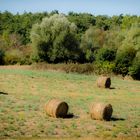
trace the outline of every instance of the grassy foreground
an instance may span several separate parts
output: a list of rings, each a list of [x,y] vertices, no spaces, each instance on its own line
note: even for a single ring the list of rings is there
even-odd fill
[[[40,139],[44,140],[48,137],[50,139],[76,139],[84,139],[88,140],[94,138],[95,140],[108,138],[109,139],[140,139],[140,81],[136,81],[124,80],[116,77],[112,77],[112,89],[101,89],[97,88],[95,82],[98,76],[91,75],[67,74],[62,72],[52,71],[41,71],[25,69],[5,67],[0,67],[0,139],[14,138],[27,139],[31,140],[36,139]],[[74,118],[64,119],[58,119],[47,116],[44,110],[44,106],[46,102],[53,98],[58,98],[66,101],[69,105],[69,112],[74,114]],[[102,102],[111,103],[114,109],[113,116],[112,120],[108,122],[103,121],[91,120],[89,114],[89,107],[92,102]]]

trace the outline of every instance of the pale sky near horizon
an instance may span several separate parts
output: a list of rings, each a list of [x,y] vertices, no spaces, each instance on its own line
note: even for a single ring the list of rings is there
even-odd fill
[[[140,17],[140,0],[72,0],[68,1],[64,0],[0,0],[0,10],[1,12],[8,11],[14,13],[22,13],[26,11],[27,12],[43,12],[45,11],[50,12],[53,10],[57,10],[61,13],[65,13],[66,14],[71,11],[79,13],[90,13],[96,15],[110,15],[108,16],[124,14],[137,15],[139,15]]]

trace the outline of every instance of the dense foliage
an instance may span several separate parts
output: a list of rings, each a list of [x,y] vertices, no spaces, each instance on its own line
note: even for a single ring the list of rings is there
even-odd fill
[[[56,10],[49,13],[45,12],[41,13],[33,13],[13,14],[7,11],[3,12],[4,13],[0,12],[0,64],[30,64],[34,62],[38,62],[42,61],[50,63],[65,63],[69,62],[76,63],[94,63],[98,69],[104,69],[108,68],[113,72],[120,74],[124,76],[128,74],[136,79],[140,79],[140,59],[139,55],[140,47],[140,17],[138,16],[122,15],[109,17],[103,15],[95,16],[91,14],[85,13],[77,13],[71,12],[67,15],[61,14]]]
[[[32,29],[31,32],[31,40],[33,44],[33,59],[36,61],[43,60],[41,61],[54,62],[62,62],[65,60],[66,62],[70,60],[77,60],[78,56],[78,40],[76,37],[76,31],[77,29],[74,23],[69,22],[65,16],[64,15],[60,15],[56,14],[48,18],[44,18],[42,22],[39,24],[35,24]]]

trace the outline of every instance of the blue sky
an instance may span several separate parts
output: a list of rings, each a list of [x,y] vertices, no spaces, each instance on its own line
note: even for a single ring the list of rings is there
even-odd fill
[[[140,0],[72,0],[68,1],[64,0],[0,0],[0,11],[2,12],[6,10],[11,12],[14,13],[18,13],[16,12],[23,13],[24,11],[29,12],[40,12],[45,11],[49,12],[53,10],[57,10],[61,13],[68,13],[69,11],[80,12],[84,12],[91,13],[97,15],[110,15],[108,16],[124,14],[136,15],[140,15]]]

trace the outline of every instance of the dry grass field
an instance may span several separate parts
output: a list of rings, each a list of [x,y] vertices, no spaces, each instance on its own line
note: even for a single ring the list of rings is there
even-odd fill
[[[25,67],[16,66],[16,67],[4,66],[6,67],[1,66],[0,69],[0,139],[18,139],[25,140],[23,139],[32,140],[39,139],[43,140],[47,139],[67,139],[65,140],[74,139],[96,140],[107,139],[116,139],[121,140],[126,139],[131,140],[140,139],[140,81],[124,80],[118,77],[113,76],[111,79],[112,80],[111,89],[101,89],[96,86],[96,80],[98,76],[92,75],[83,75],[71,73],[68,74],[63,72],[53,71],[46,71],[32,70],[29,66]],[[45,103],[49,100],[54,98],[58,98],[67,102],[69,106],[69,113],[73,113],[73,117],[64,119],[60,118],[54,118],[50,117],[45,113],[44,108]],[[113,107],[113,115],[111,121],[100,121],[91,119],[89,113],[89,105],[94,102],[100,102],[111,103]]]

